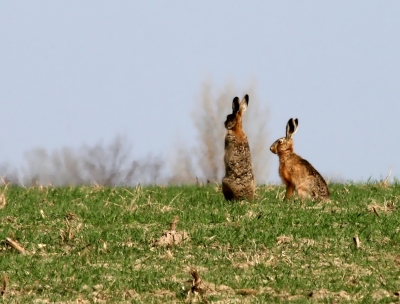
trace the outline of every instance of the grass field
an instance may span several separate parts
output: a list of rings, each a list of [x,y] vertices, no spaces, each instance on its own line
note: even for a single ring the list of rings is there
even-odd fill
[[[283,200],[284,188],[276,186],[262,186],[257,189],[258,198],[253,201],[225,202],[218,186],[152,187],[120,188],[82,187],[68,188],[38,187],[32,188],[0,187],[0,291],[4,303],[197,303],[260,303],[283,302],[307,303],[311,300],[324,303],[343,302],[387,303],[399,300],[400,284],[400,183],[388,185],[384,183],[354,184],[330,184],[333,200],[322,203]],[[175,230],[168,231],[175,216],[180,217]],[[17,242],[24,248],[19,251],[10,244],[9,240]],[[192,279],[195,268],[202,281]],[[168,239],[180,243],[162,246]],[[359,241],[356,246],[355,235]]]

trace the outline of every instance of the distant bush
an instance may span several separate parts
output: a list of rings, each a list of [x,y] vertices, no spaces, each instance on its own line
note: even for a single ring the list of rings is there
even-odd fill
[[[161,177],[161,172],[163,167],[163,163],[160,158],[150,156],[146,158],[135,160],[130,157],[131,153],[131,146],[127,140],[121,136],[117,136],[109,145],[99,143],[93,146],[83,146],[79,149],[65,148],[59,150],[55,150],[50,153],[44,149],[40,148],[29,151],[25,153],[26,164],[19,170],[15,169],[11,170],[9,166],[3,165],[0,169],[0,173],[6,183],[19,184],[26,186],[43,185],[52,185],[56,186],[67,185],[90,185],[95,184],[103,186],[109,186],[124,185],[133,186],[137,184],[154,184],[158,182]]]

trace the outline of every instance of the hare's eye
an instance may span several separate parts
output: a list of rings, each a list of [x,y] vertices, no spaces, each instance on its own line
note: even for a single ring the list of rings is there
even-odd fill
[[[283,143],[283,140],[281,139],[279,139],[278,143],[281,144]]]

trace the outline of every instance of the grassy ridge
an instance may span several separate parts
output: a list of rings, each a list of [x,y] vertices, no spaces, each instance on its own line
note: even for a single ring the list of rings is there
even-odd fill
[[[0,277],[10,278],[3,299],[5,303],[38,301],[91,303],[172,302],[277,302],[281,301],[308,302],[310,298],[322,302],[341,301],[390,302],[397,299],[395,293],[400,291],[400,218],[399,213],[400,185],[375,184],[331,184],[332,200],[326,203],[283,201],[284,188],[275,186],[264,186],[257,189],[258,198],[251,202],[244,201],[233,203],[226,202],[217,186],[110,188],[83,187],[69,188],[1,188],[0,193],[4,194],[6,205],[0,212]],[[177,246],[159,247],[153,244],[168,227],[174,216],[179,216],[177,230],[187,232],[189,237]],[[191,287],[189,270],[195,266],[203,281],[200,294],[187,292]],[[8,237],[18,241],[29,252],[23,256],[3,241]],[[357,234],[362,246],[357,250],[352,239]]]

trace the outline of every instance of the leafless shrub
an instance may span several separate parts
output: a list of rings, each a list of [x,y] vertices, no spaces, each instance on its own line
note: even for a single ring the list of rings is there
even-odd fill
[[[195,102],[195,110],[192,114],[194,124],[198,134],[198,139],[196,145],[192,148],[182,147],[176,157],[172,162],[172,177],[169,182],[176,183],[194,183],[198,178],[203,181],[215,181],[219,183],[225,172],[223,159],[224,153],[224,139],[226,132],[223,124],[227,115],[231,113],[231,102],[235,96],[243,96],[247,93],[250,97],[249,107],[243,119],[244,129],[248,137],[252,157],[253,169],[256,179],[260,183],[264,183],[268,177],[269,161],[270,157],[267,127],[268,119],[268,112],[265,106],[262,105],[257,96],[256,91],[256,83],[251,83],[245,90],[238,89],[233,82],[228,82],[224,87],[215,94],[212,85],[210,81],[205,81],[201,87],[199,97]]]
[[[51,184],[55,186],[66,185],[86,185],[95,184],[105,186],[147,184],[154,184],[158,182],[162,175],[163,163],[160,158],[150,156],[146,158],[134,160],[130,155],[132,148],[128,141],[124,137],[118,136],[108,145],[101,143],[91,146],[85,145],[78,149],[66,148],[54,151],[50,153],[41,148],[28,151],[25,155],[26,164],[21,169],[21,183],[26,186],[45,185]],[[17,173],[12,176],[18,176]]]

